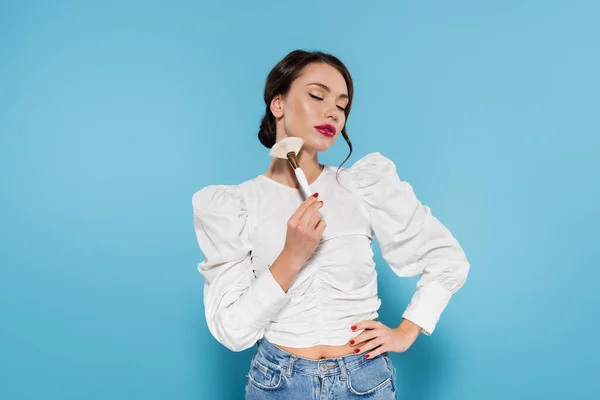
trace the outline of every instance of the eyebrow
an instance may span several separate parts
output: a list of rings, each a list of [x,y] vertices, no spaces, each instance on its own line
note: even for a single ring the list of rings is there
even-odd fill
[[[322,88],[326,91],[330,93],[331,91],[331,89],[327,86],[321,83],[315,82],[314,83],[310,83],[305,86],[315,85],[318,86]],[[341,98],[349,99],[349,96],[346,94],[342,94],[338,97]]]

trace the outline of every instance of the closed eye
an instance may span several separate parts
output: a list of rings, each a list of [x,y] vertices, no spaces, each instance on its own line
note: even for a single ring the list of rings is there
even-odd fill
[[[315,99],[320,101],[324,99],[322,98],[321,98],[312,94],[309,93],[309,96]],[[341,107],[342,106],[337,106],[341,111],[345,111],[345,108]]]

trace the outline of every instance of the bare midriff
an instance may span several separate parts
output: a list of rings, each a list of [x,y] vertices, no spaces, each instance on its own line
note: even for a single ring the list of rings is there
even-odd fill
[[[338,346],[324,345],[318,345],[311,347],[303,348],[288,347],[276,344],[276,346],[285,351],[303,358],[318,360],[322,358],[334,358],[352,354],[354,354],[355,348],[347,344]]]

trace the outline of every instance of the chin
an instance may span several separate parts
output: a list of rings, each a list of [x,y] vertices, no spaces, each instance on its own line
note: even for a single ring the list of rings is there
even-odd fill
[[[309,149],[316,152],[324,152],[328,150],[335,143],[336,137],[329,138],[325,137],[320,137],[316,138],[312,137],[313,138],[304,138],[304,144],[303,148]]]

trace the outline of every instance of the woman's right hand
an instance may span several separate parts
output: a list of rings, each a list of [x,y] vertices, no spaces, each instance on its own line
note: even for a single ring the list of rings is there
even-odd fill
[[[318,245],[326,225],[319,210],[323,205],[322,201],[317,200],[318,193],[307,198],[297,209],[288,221],[286,240],[283,251],[290,257],[297,261],[300,265],[304,264],[313,253]]]

